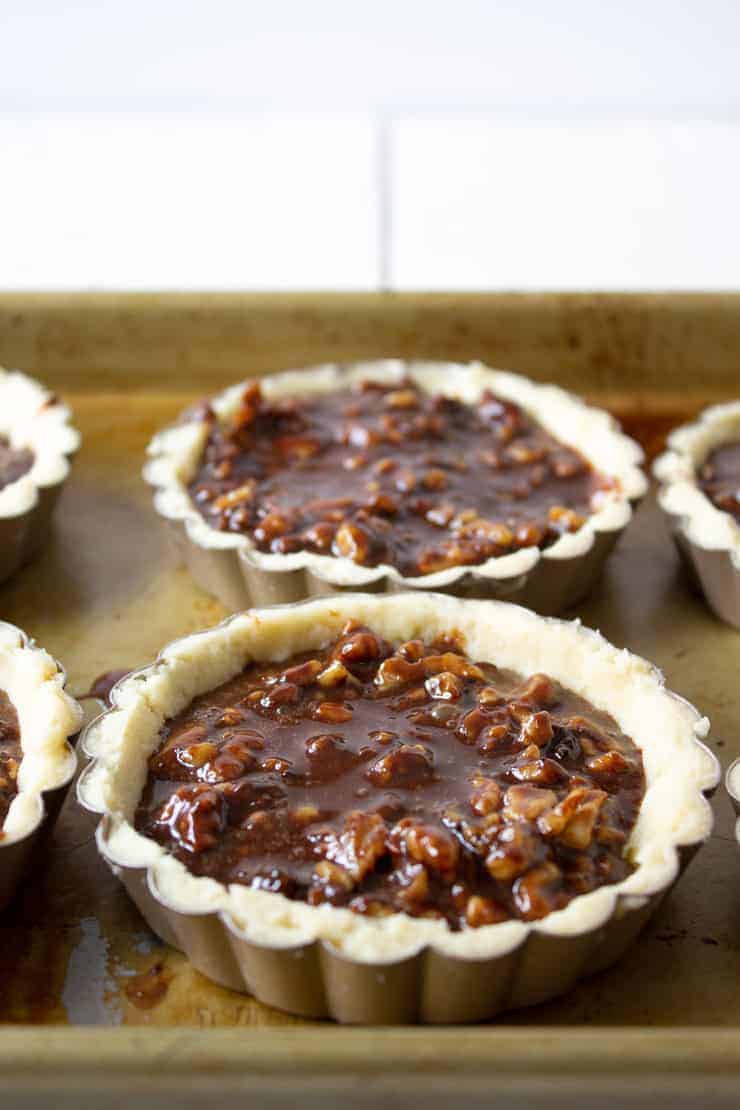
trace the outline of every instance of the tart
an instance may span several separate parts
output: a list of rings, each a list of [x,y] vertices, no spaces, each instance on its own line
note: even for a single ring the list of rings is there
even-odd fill
[[[145,477],[155,489],[155,509],[171,523],[195,578],[233,610],[255,603],[284,603],[344,589],[426,589],[482,597],[512,597],[542,611],[556,612],[586,595],[646,487],[640,447],[620,433],[612,418],[562,390],[481,366],[386,360],[276,374],[237,386],[184,414],[180,423],[159,433],[150,445]]]
[[[79,730],[82,720],[82,708],[64,691],[65,675],[48,653],[37,647],[15,626],[0,621],[0,909],[7,905],[32,861],[34,851],[42,835],[53,824],[77,766],[77,759],[68,739]]]
[[[738,842],[740,842],[740,759],[736,759],[729,767],[726,775],[725,782],[726,788],[738,819],[736,823],[735,831]]]
[[[54,507],[69,470],[69,456],[79,447],[80,435],[70,424],[70,410],[39,383],[20,372],[0,370],[0,582],[6,579],[37,554],[46,539]]]
[[[618,958],[676,878],[685,859],[709,834],[713,816],[704,795],[718,784],[719,765],[703,745],[709,722],[665,687],[657,670],[577,623],[545,618],[507,603],[408,593],[395,596],[349,594],[241,614],[166,647],[153,665],[124,679],[112,691],[112,709],[86,729],[83,744],[92,761],[79,780],[79,799],[102,818],[97,844],[157,934],[184,951],[203,974],[286,1011],[349,1022],[472,1021],[552,997]]]
[[[716,615],[736,628],[740,628],[740,400],[706,409],[696,422],[675,429],[668,438],[667,451],[654,463],[654,473],[660,484],[658,499],[660,506],[669,518],[677,546],[688,568]]]

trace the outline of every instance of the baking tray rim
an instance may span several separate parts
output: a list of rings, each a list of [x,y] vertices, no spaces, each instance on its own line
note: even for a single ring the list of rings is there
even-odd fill
[[[237,1073],[265,1071],[277,1081],[303,1051],[317,1057],[317,1068],[337,1074],[360,1067],[369,1046],[381,1051],[391,1073],[403,1074],[420,1065],[434,1074],[438,1063],[434,1042],[445,1041],[456,1058],[478,1060],[481,1076],[509,1067],[523,1075],[536,1064],[518,1046],[532,1036],[546,1055],[555,1043],[551,1069],[598,1080],[609,1066],[637,1068],[642,1078],[669,1071],[682,1073],[681,1089],[690,1075],[740,1077],[740,1029],[703,1026],[644,1027],[619,1024],[584,1030],[581,1026],[535,1025],[424,1028],[420,1031],[427,1044],[415,1043],[416,1029],[356,1029],[331,1025],[331,1039],[326,1039],[326,1029],[269,1027],[194,1029],[190,1027],[60,1027],[17,1024],[2,1026],[7,1050],[0,1071],[11,1082],[25,1075],[32,1086],[45,1081],[59,1088],[72,1067],[102,1078],[116,1070],[125,1083],[138,1066],[153,1079],[171,1055],[184,1070],[183,1089],[188,1087],[187,1069],[193,1056],[212,1081],[230,1058]],[[498,294],[457,292],[392,294],[278,293],[189,294],[169,292],[48,293],[0,293],[0,310],[4,323],[14,311],[32,316],[29,369],[61,383],[70,398],[129,389],[128,368],[97,347],[95,328],[82,337],[83,351],[66,352],[62,346],[67,333],[89,319],[102,325],[123,316],[112,342],[140,311],[150,320],[146,328],[157,327],[161,314],[173,312],[179,322],[190,324],[197,312],[217,314],[222,307],[230,314],[269,310],[276,320],[292,308],[319,315],[325,303],[333,316],[362,313],[371,305],[377,319],[387,307],[446,312],[467,305],[469,313],[500,305],[510,314],[535,317],[540,309],[553,314],[648,314],[650,332],[656,322],[658,345],[663,344],[665,320],[674,320],[679,330],[709,313],[711,320],[740,337],[740,294],[707,292]],[[716,379],[696,381],[696,397],[727,395],[729,337],[721,330],[709,338]],[[156,349],[132,377],[136,387],[152,392],[152,364],[165,373]],[[665,368],[665,350],[650,358],[657,364],[645,389],[672,397],[654,375]],[[357,1059],[336,1049],[338,1038],[356,1044]],[[590,396],[608,394],[610,388],[597,373]],[[531,352],[511,361],[529,374]],[[407,1055],[398,1065],[392,1055],[400,1037]],[[574,365],[584,372],[581,358],[564,368],[565,379],[572,382]],[[235,374],[218,366],[213,372],[216,383]],[[182,380],[182,393],[193,392],[192,370]],[[111,377],[98,380],[99,368],[111,366]],[[730,360],[733,374],[740,363],[740,351]],[[61,338],[52,331],[57,323],[63,328]],[[181,352],[186,336],[171,350]]]

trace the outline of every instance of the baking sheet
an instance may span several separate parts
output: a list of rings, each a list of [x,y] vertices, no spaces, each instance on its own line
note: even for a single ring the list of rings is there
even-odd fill
[[[145,664],[166,641],[221,619],[222,609],[195,586],[173,558],[139,473],[144,449],[153,432],[187,404],[239,376],[231,357],[216,359],[218,327],[231,336],[236,300],[208,299],[207,344],[198,345],[200,318],[181,297],[156,300],[161,332],[158,354],[151,354],[152,308],[139,298],[118,297],[120,329],[93,369],[90,337],[100,335],[100,298],[0,298],[0,361],[40,374],[71,403],[84,440],[60,507],[52,544],[36,562],[0,590],[0,617],[18,624],[64,663],[72,691],[81,694],[102,671]],[[217,1029],[291,1026],[293,1038],[310,1033],[318,1058],[340,1067],[333,1048],[365,1033],[291,1018],[208,983],[177,953],[157,943],[97,855],[92,837],[95,821],[69,798],[39,874],[0,922],[0,1022],[97,1026],[110,1030],[110,1040],[88,1038],[90,1070],[117,1041],[110,1027],[183,1026]],[[584,983],[562,1000],[505,1017],[494,1027],[476,1031],[473,1040],[493,1070],[507,1044],[528,1042],[533,1027],[587,1026],[591,1038],[586,1058],[603,1059],[621,1042],[627,1072],[639,1029],[655,1046],[682,1042],[699,1075],[721,1042],[724,1065],[713,1070],[740,1076],[740,861],[728,799],[721,791],[715,798],[716,831],[636,945],[616,967]],[[625,388],[617,355],[637,356],[619,336],[620,318],[629,334],[640,317],[634,302],[608,298],[574,299],[551,298],[522,300],[507,339],[479,341],[477,353],[494,361],[496,344],[508,346],[508,367],[526,370],[533,351],[526,321],[540,318],[539,342],[556,333],[552,320],[584,332],[576,347],[602,351],[591,370],[578,358],[555,376],[610,406],[655,451],[670,424],[693,415],[705,401],[740,393],[740,328],[734,336],[726,297],[709,313],[710,298],[677,299],[675,336],[664,319],[669,299],[660,303],[661,338],[640,346],[648,389]],[[664,523],[650,499],[640,509],[595,596],[576,612],[612,640],[655,661],[664,669],[670,686],[696,704],[712,721],[711,745],[725,767],[740,750],[738,731],[740,636],[711,616],[683,578]],[[401,349],[408,355],[430,352],[414,348],[406,323],[431,309],[423,297],[389,318],[378,311],[385,298],[364,298],[351,305],[350,317],[367,321],[363,343],[378,355]],[[254,311],[254,334],[276,335],[263,322],[266,302],[272,327],[279,333],[281,302],[290,351],[276,339],[261,367],[295,363],[294,302],[244,298],[238,303],[242,332]],[[655,367],[684,334],[696,357],[700,315],[725,322],[720,333],[707,327],[707,364],[692,374],[683,354],[662,384]],[[332,323],[344,312],[328,297],[325,312],[314,298],[315,343],[308,318],[300,324],[305,363],[326,357]],[[466,1038],[460,1031],[433,1030],[424,1036],[443,1055]],[[172,368],[190,335],[197,351],[182,374],[153,375],[157,364]],[[582,1043],[561,1038],[556,1062],[584,1060]],[[460,297],[460,315],[471,328],[485,306],[473,298]],[[383,1054],[396,1051],[398,1031],[380,1034]],[[115,332],[114,301],[108,299],[103,314]],[[208,1041],[211,1052],[227,1051],[229,1039]],[[503,298],[493,298],[490,313],[501,315]],[[84,371],[71,369],[75,349]],[[146,1040],[142,1053],[154,1052],[155,1041]],[[446,301],[443,318],[456,323]],[[30,1051],[24,1039],[18,1060]],[[514,341],[522,333],[521,358]]]

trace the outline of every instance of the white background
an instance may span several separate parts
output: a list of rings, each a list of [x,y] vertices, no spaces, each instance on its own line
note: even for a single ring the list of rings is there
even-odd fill
[[[622,0],[617,5],[584,0],[252,0],[178,0],[66,3],[55,0],[0,0],[0,288],[734,288],[740,271],[740,16],[739,0]]]

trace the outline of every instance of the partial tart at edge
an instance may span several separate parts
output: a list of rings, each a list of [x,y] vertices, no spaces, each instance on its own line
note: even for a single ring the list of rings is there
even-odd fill
[[[695,422],[677,428],[668,436],[667,449],[653,464],[653,473],[659,484],[658,503],[668,518],[678,550],[713,611],[721,620],[740,629],[740,526],[731,513],[721,510],[699,486],[698,470],[714,450],[728,444],[740,442],[740,400],[707,408]]]
[[[10,804],[0,830],[0,910],[8,904],[34,861],[34,855],[43,835],[53,825],[77,767],[77,758],[70,741],[82,724],[82,709],[65,691],[65,676],[63,670],[49,654],[29,640],[21,630],[8,623],[0,622],[0,689],[15,711],[21,759],[12,763],[12,792],[8,790]],[[1,770],[4,777],[8,772],[7,763],[3,760]]]
[[[580,978],[610,966],[633,940],[713,826],[706,796],[718,782],[719,766],[702,742],[710,727],[691,705],[666,689],[661,674],[646,661],[611,646],[599,634],[574,623],[545,618],[503,602],[463,601],[431,593],[391,596],[347,595],[236,615],[212,630],[186,637],[164,649],[155,663],[123,680],[112,692],[112,709],[87,728],[82,743],[91,760],[77,787],[82,805],[104,815],[97,833],[98,846],[156,933],[186,953],[196,968],[221,984],[253,993],[262,1001],[293,1013],[359,1023],[479,1021],[562,994]],[[194,698],[235,675],[252,659],[282,659],[331,641],[348,619],[359,620],[393,643],[454,633],[470,658],[490,660],[521,673],[545,672],[614,717],[642,751],[647,788],[628,847],[635,869],[624,881],[575,898],[566,908],[533,922],[514,920],[453,933],[444,921],[420,920],[401,913],[370,920],[334,906],[312,906],[272,893],[196,877],[155,841],[135,831],[132,822],[161,725]]]
[[[71,411],[40,383],[20,372],[0,370],[0,439],[9,455],[30,454],[28,467],[12,480],[0,485],[0,582],[6,580],[36,555],[46,541],[54,508],[70,469],[69,457],[79,448],[80,434],[71,424]]]
[[[594,469],[615,482],[613,488],[577,531],[564,534],[550,547],[527,546],[476,565],[460,565],[413,577],[404,577],[396,567],[385,564],[368,567],[349,558],[303,550],[285,555],[260,551],[248,535],[212,528],[194,505],[188,489],[208,436],[208,425],[197,411],[184,414],[180,423],[159,433],[151,442],[144,477],[155,489],[154,501],[157,511],[172,525],[174,537],[196,580],[235,612],[251,604],[287,603],[346,589],[388,592],[404,589],[440,591],[458,596],[506,598],[547,613],[559,612],[586,596],[601,572],[607,556],[631,519],[633,507],[646,492],[646,478],[640,467],[643,457],[640,447],[622,433],[613,417],[555,386],[537,384],[521,376],[473,364],[381,360],[342,367],[324,366],[269,375],[259,383],[267,400],[333,393],[368,380],[391,386],[410,378],[424,393],[445,395],[474,406],[485,390],[519,406],[547,432],[581,453]],[[219,420],[229,419],[238,409],[247,381],[216,396],[211,405]]]
[[[729,766],[725,778],[725,785],[737,818],[735,826],[735,834],[739,844],[740,842],[740,757]]]

